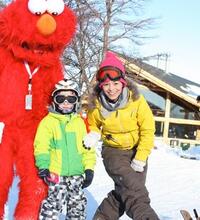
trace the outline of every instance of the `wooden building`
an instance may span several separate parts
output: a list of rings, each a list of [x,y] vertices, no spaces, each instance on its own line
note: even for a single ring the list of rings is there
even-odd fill
[[[145,96],[153,112],[155,118],[156,126],[156,139],[163,140],[167,144],[174,146],[179,146],[185,148],[189,147],[191,145],[200,145],[200,103],[197,98],[200,93],[200,84],[193,82],[186,79],[180,77],[171,73],[167,73],[160,69],[141,61],[141,60],[132,59],[123,55],[118,54],[119,58],[122,60],[126,67],[126,71],[129,77],[131,77],[137,84],[141,93]]]

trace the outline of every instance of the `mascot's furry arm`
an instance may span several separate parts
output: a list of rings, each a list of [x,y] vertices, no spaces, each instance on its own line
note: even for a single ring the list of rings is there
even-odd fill
[[[0,220],[3,220],[4,210],[4,206],[8,197],[9,187],[11,186],[13,178],[13,166],[20,178],[18,203],[15,212],[15,220],[37,220],[40,204],[46,193],[46,188],[44,184],[38,177],[34,162],[33,149],[33,142],[37,126],[39,122],[47,113],[47,107],[50,101],[50,96],[54,86],[57,81],[63,78],[62,65],[60,61],[60,57],[63,51],[72,38],[75,32],[76,18],[73,12],[65,5],[63,0],[15,0],[0,12],[0,123],[5,125],[3,131],[2,139],[0,145]]]

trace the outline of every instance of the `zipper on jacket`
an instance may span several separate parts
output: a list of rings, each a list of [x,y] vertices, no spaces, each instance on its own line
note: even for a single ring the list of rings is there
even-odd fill
[[[69,173],[70,168],[69,157],[69,153],[68,149],[67,144],[66,132],[65,129],[68,123],[68,121],[63,124],[61,123],[62,134],[63,134],[65,142],[66,153],[68,164],[68,168],[67,166],[68,170],[68,175]],[[62,165],[63,167],[63,164]]]
[[[111,134],[109,134],[105,136],[107,140],[111,140],[117,144],[121,146],[119,142],[117,141],[115,141],[117,140],[113,138]]]

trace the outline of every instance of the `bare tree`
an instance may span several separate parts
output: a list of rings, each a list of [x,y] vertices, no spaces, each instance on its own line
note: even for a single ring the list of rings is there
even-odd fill
[[[70,49],[68,46],[63,55],[63,60],[65,67],[67,77],[75,79],[79,84],[80,88],[88,89],[93,75],[96,68],[99,62],[101,50],[101,45],[99,39],[99,33],[103,27],[99,23],[99,12],[95,8],[96,1],[88,3],[87,1],[79,0],[74,1],[67,2],[73,8],[77,15],[77,34],[73,40]]]
[[[0,0],[0,10],[4,8],[6,4],[6,2],[2,0]]]
[[[90,86],[90,82],[95,72],[100,60],[101,60],[107,50],[114,50],[118,52],[124,53],[127,55],[132,55],[134,46],[142,44],[146,37],[144,32],[151,28],[155,20],[154,18],[140,18],[139,12],[143,10],[143,6],[149,0],[72,0],[67,2],[75,11],[77,15],[78,26],[77,29],[77,33],[71,45],[71,47],[66,50],[63,57],[63,61],[66,67],[67,75],[77,80],[81,88],[88,89]],[[126,48],[130,48],[130,44],[133,50]]]

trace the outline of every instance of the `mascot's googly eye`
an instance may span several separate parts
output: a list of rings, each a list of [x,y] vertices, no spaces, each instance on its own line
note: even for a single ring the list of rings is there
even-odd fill
[[[45,1],[47,2],[47,9],[48,13],[52,14],[53,15],[57,15],[61,14],[64,10],[64,1],[62,0],[55,0],[57,1],[53,0],[49,0]]]
[[[28,9],[29,9],[31,13],[38,15],[40,15],[44,13],[47,9],[47,4],[46,0],[29,0],[28,3]]]

